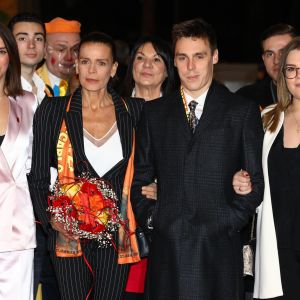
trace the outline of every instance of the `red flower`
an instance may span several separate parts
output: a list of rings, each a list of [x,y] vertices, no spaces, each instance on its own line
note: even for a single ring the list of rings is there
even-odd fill
[[[54,197],[53,202],[53,206],[56,207],[67,207],[65,206],[70,205],[71,201],[69,197],[64,195],[58,197]]]
[[[98,190],[97,185],[89,182],[85,181],[81,187],[81,191],[84,193],[93,194],[98,193]]]
[[[105,230],[105,226],[101,224],[97,223],[93,226],[90,224],[81,223],[80,225],[79,223],[79,229],[81,229],[81,230],[95,234],[101,232]]]

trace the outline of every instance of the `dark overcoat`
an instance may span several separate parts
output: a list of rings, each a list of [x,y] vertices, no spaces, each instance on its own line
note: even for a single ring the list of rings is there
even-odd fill
[[[154,226],[149,264],[147,289],[148,299],[157,300],[242,300],[242,253],[239,230],[244,226],[262,200],[264,184],[261,163],[263,132],[259,109],[255,103],[244,99],[240,100],[239,96],[233,94],[220,84],[213,82],[209,89],[201,118],[194,134],[190,131],[183,103],[179,91],[155,101],[150,101],[145,104],[137,133],[137,143],[135,161],[135,173],[132,191],[132,199],[138,222],[145,227],[148,216],[152,213]],[[232,186],[233,175],[242,168],[250,173],[254,190],[246,196],[239,196],[234,193]],[[141,195],[141,186],[151,182],[156,177],[158,181],[158,199],[156,205]]]

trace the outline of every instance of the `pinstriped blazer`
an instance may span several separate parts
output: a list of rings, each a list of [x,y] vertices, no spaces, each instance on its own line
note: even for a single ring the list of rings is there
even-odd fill
[[[50,176],[50,166],[57,168],[56,147],[61,126],[63,119],[65,119],[70,139],[72,144],[74,156],[75,176],[77,176],[84,171],[88,171],[93,177],[99,177],[92,165],[92,162],[88,161],[84,151],[82,108],[81,87],[74,92],[72,99],[69,112],[65,112],[70,96],[46,98],[39,107],[34,117],[33,130],[34,137],[33,144],[32,168],[28,178],[30,192],[35,212],[45,231],[50,234],[50,240],[49,249],[54,251],[55,243],[55,236],[54,232],[49,225],[49,216],[46,210],[48,206],[47,200],[47,196],[49,192]],[[144,100],[133,98],[126,98],[126,102],[128,107],[128,111],[122,99],[112,89],[108,89],[111,95],[115,106],[116,119],[123,151],[123,159],[119,162],[102,177],[111,183],[120,200],[122,190],[124,177],[128,161],[132,148],[133,128],[137,125]]]

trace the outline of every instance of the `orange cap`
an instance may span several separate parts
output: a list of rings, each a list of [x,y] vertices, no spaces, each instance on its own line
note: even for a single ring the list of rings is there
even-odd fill
[[[54,18],[54,19],[47,23],[45,23],[46,31],[46,33],[70,33],[68,32],[80,33],[80,28],[81,26],[80,22],[73,20],[68,20],[58,17]]]

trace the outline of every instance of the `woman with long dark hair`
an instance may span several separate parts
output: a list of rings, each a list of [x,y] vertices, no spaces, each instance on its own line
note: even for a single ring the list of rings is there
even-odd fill
[[[171,50],[167,42],[155,36],[141,37],[134,45],[131,52],[127,71],[124,83],[124,94],[127,96],[142,98],[147,101],[151,101],[169,93],[173,91],[175,87],[175,77],[173,55]],[[147,259],[145,258],[130,267],[129,276],[126,287],[126,300],[143,299],[143,295],[147,268]]]
[[[1,234],[0,239],[0,299],[29,300],[33,300],[33,263],[34,249],[36,245],[35,230],[35,221],[26,176],[30,169],[32,142],[32,124],[33,116],[37,103],[33,94],[22,90],[21,81],[21,69],[17,46],[14,36],[6,27],[0,24],[0,230]]]
[[[133,47],[130,56],[126,75],[124,83],[123,95],[127,96],[131,95],[135,97],[143,98],[147,101],[158,98],[173,91],[175,86],[175,80],[173,54],[167,42],[157,37],[151,36],[153,37],[143,37],[136,42]]]

